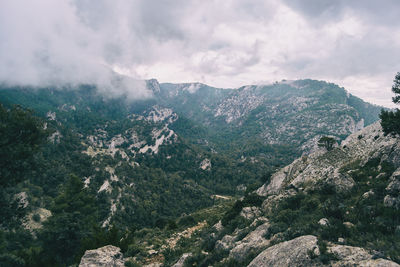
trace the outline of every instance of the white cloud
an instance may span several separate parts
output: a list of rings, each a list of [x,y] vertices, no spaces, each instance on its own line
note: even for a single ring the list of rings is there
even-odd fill
[[[105,91],[116,93],[128,93],[133,97],[149,96],[149,92],[135,80],[140,79],[156,78],[163,82],[185,82],[198,81],[219,87],[237,87],[259,81],[271,81],[285,79],[312,78],[332,81],[344,86],[351,92],[375,103],[390,105],[391,97],[390,87],[393,76],[400,68],[400,25],[397,14],[400,10],[397,1],[389,0],[382,1],[362,0],[347,1],[309,0],[253,0],[249,1],[229,0],[196,1],[170,0],[159,1],[153,0],[97,0],[40,0],[34,1],[6,0],[0,2],[0,81],[20,85],[30,84],[38,86],[60,84],[96,83]],[[129,75],[134,78],[120,90],[110,69]]]

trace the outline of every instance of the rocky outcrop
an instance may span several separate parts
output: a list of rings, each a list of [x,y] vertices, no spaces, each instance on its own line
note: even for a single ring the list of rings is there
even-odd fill
[[[310,235],[302,236],[289,241],[283,242],[268,248],[259,254],[247,267],[257,267],[278,266],[283,267],[308,266],[312,266],[314,261],[312,256],[317,256],[320,254],[319,249],[317,243],[317,237]]]
[[[400,168],[398,168],[392,175],[390,178],[390,182],[386,188],[387,194],[384,199],[384,205],[387,207],[393,207],[399,210],[400,208]]]
[[[342,245],[333,245],[328,248],[328,252],[333,254],[337,259],[337,261],[331,261],[330,266],[334,267],[357,266],[365,266],[363,267],[372,266],[380,266],[391,267],[400,266],[396,263],[388,260],[382,259],[381,258],[377,259],[376,256],[372,255],[362,248]]]
[[[321,181],[334,185],[338,191],[346,191],[351,189],[355,183],[351,177],[340,169],[350,163],[356,163],[361,166],[371,159],[378,158],[382,161],[386,161],[391,163],[396,166],[400,166],[400,143],[397,138],[389,136],[384,136],[379,121],[350,136],[343,141],[340,147],[335,148],[327,153],[323,152],[317,152],[300,158],[296,160],[291,164],[283,168],[273,175],[270,182],[265,184],[256,191],[260,196],[266,196],[281,193],[285,188],[292,187],[298,188],[307,183],[309,188]],[[396,190],[398,178],[393,178],[393,183],[388,190]],[[387,203],[394,203],[392,200]]]
[[[258,251],[263,248],[267,247],[269,245],[270,241],[264,238],[264,237],[268,230],[271,225],[267,222],[257,227],[254,231],[249,233],[246,237],[239,241],[235,243],[229,254],[229,258],[234,258],[235,260],[240,261],[246,258],[249,253]]]
[[[82,258],[80,262],[79,267],[94,267],[98,266],[109,267],[123,267],[125,262],[119,248],[111,245],[109,245],[93,250],[87,250]]]
[[[215,245],[215,248],[219,250],[229,250],[233,248],[234,246],[235,241],[236,237],[231,235],[225,235],[222,239],[217,241]]]
[[[317,238],[311,235],[302,236],[289,241],[283,242],[272,246],[266,249],[250,262],[249,267],[280,266],[288,266],[292,267],[301,266],[322,266],[341,267],[360,266],[367,267],[371,266],[399,267],[400,265],[394,262],[380,257],[379,253],[371,253],[362,248],[335,244],[330,243],[327,252],[333,255],[334,258],[329,263],[323,264],[318,258],[320,255]]]
[[[239,215],[247,219],[253,219],[260,216],[261,214],[261,212],[259,208],[257,207],[244,207]]]

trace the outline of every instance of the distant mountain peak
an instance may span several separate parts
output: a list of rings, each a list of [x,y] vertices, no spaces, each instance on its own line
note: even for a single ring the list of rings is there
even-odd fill
[[[159,93],[160,91],[160,85],[157,79],[149,79],[151,80],[146,80],[146,84],[147,88],[153,92],[154,93]]]

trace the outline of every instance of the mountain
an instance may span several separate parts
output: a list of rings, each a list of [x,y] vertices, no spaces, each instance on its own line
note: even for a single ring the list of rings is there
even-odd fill
[[[147,235],[147,246],[157,242],[165,244],[151,254],[143,246],[135,259],[143,264],[163,259],[165,266],[399,266],[400,258],[399,250],[400,244],[400,147],[399,137],[385,136],[379,123],[375,123],[349,136],[337,147],[330,151],[319,151],[299,158],[292,163],[273,174],[270,180],[254,192],[234,202],[227,202],[220,204],[230,208],[222,215],[216,210],[203,210],[208,215],[205,220],[198,214],[193,214],[192,226],[180,232],[165,236]],[[172,252],[170,240],[183,235],[193,228],[197,230],[173,247]]]
[[[350,94],[344,89],[334,84],[321,81],[309,80],[298,80],[296,81],[284,81],[268,85],[254,85],[246,86],[236,89],[220,89],[197,83],[191,84],[160,84],[159,101],[197,123],[206,127],[211,133],[211,140],[218,144],[215,140],[229,138],[236,142],[243,144],[249,140],[260,140],[263,144],[276,145],[289,144],[294,149],[304,152],[311,152],[315,147],[317,139],[324,135],[330,135],[342,140],[348,135],[359,130],[377,120],[381,107],[369,104]],[[222,147],[216,145],[216,149]]]
[[[321,136],[327,135],[342,139],[362,126],[377,120],[380,108],[364,102],[335,85],[320,81],[302,80],[263,86],[248,86],[237,89],[220,89],[201,84],[160,84],[155,80],[148,80],[147,85],[154,97],[143,100],[135,100],[122,96],[106,96],[93,86],[84,85],[73,88],[0,88],[0,101],[7,109],[3,118],[7,118],[14,104],[33,110],[36,123],[48,136],[38,149],[32,151],[29,159],[20,159],[23,172],[17,184],[3,189],[0,201],[19,204],[23,219],[8,213],[1,225],[7,234],[0,238],[4,244],[0,250],[14,266],[18,260],[39,260],[35,264],[44,265],[71,264],[76,263],[85,250],[111,243],[119,245],[126,252],[134,254],[133,235],[139,234],[140,238],[152,239],[153,231],[173,231],[192,224],[193,220],[205,226],[198,220],[217,219],[223,215],[235,199],[251,192],[270,179],[271,173],[293,161],[296,157],[316,150],[316,143]],[[25,247],[19,250],[14,243],[26,237]],[[2,126],[6,131],[11,124],[6,119]],[[152,229],[146,234],[146,227]]]

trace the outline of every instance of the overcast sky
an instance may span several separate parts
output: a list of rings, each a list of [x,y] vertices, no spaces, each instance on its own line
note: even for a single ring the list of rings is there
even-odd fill
[[[356,95],[373,103],[390,106],[392,94],[390,89],[395,73],[400,70],[400,2],[396,0],[195,0],[34,0],[1,0],[0,5],[0,81],[15,85],[40,85],[94,83],[113,91],[109,69],[140,79],[156,78],[161,82],[201,82],[218,87],[238,87],[249,84],[269,83],[286,79],[312,78],[334,82]],[[133,94],[140,97],[148,94],[138,83]]]

